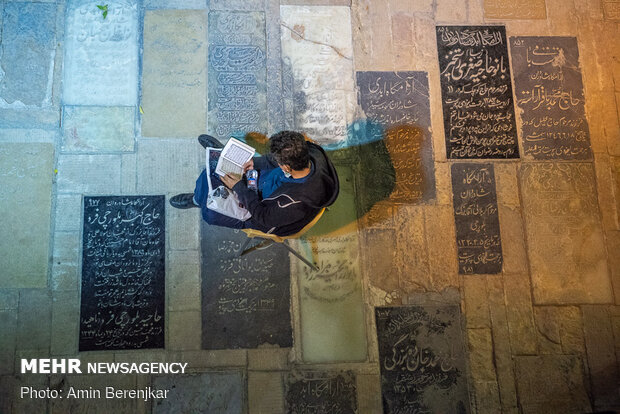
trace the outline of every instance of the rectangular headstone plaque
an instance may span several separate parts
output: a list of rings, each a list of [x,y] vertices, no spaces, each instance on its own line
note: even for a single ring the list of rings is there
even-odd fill
[[[505,28],[501,26],[437,26],[437,37],[447,158],[452,159],[498,159],[519,157],[512,91]]]
[[[309,372],[293,372],[289,374],[286,386],[286,401],[287,413],[326,413],[353,414],[357,413],[356,383],[355,374],[349,371],[335,373],[307,371]]]
[[[381,385],[384,414],[409,413],[448,413],[467,414],[469,410],[467,375],[465,371],[466,356],[461,330],[460,311],[458,306],[412,306],[408,307],[379,307],[375,308],[381,378]]]
[[[208,70],[209,77],[208,88],[208,123],[211,134],[222,141],[226,141],[232,134],[236,135],[253,131],[266,132],[268,115],[266,101],[266,54],[265,17],[263,12],[236,12],[210,11],[208,18],[208,37],[209,41]]]
[[[63,92],[63,103],[71,105],[103,105],[136,106],[138,91],[138,10],[137,0],[110,0],[105,2],[109,11],[105,19],[97,6],[102,3],[97,0],[69,0],[67,6]]]
[[[563,160],[584,160],[592,158],[588,125],[585,113],[585,99],[581,72],[579,68],[579,54],[576,38],[562,37],[510,37],[511,50],[515,81],[516,101],[521,113],[521,123],[524,155],[538,160],[558,159]]]
[[[371,141],[384,139],[395,174],[394,188],[389,199],[394,202],[409,203],[422,200],[427,201],[435,196],[435,189],[432,142],[430,126],[430,109],[427,73],[423,72],[357,72],[357,84],[360,92],[359,101],[369,123],[376,124],[375,128],[366,128],[383,134],[375,137],[366,137]],[[368,160],[364,160],[364,164],[368,164]],[[382,156],[378,152],[377,157]]]
[[[202,267],[201,271],[202,285],[202,344],[204,349],[256,348],[263,343],[275,344],[284,347],[292,347],[292,332],[290,312],[290,262],[288,252],[284,247],[274,244],[267,248],[254,251],[238,258],[238,255],[246,236],[243,232],[226,228],[208,225],[202,221]]]
[[[492,164],[464,163],[459,163],[451,165],[452,184],[459,268],[459,274],[496,274],[501,272],[503,260],[502,254],[494,170]]]
[[[95,197],[84,197],[84,217],[80,327],[79,351],[127,349],[164,348],[165,284],[165,196],[99,196]]]

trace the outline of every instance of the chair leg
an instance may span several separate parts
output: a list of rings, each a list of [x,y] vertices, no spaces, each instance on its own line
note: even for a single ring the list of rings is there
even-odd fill
[[[291,247],[284,241],[282,244],[293,254],[301,260],[307,265],[311,268],[316,271],[319,271],[319,268],[310,262],[295,250]]]
[[[250,237],[246,237],[246,239],[243,244],[241,248],[237,257],[239,257],[245,254],[246,253],[246,249],[251,240],[251,238]]]
[[[239,255],[239,257],[261,248],[265,246],[267,246],[273,243],[273,240],[263,239],[262,241],[255,245],[250,248],[241,251]],[[247,246],[247,243],[244,245]]]

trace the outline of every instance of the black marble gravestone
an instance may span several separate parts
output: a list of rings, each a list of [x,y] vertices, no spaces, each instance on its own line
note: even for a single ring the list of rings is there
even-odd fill
[[[275,244],[265,249],[251,252],[241,257],[236,257],[246,237],[242,231],[209,225],[203,222],[201,243],[202,257],[201,277],[202,281],[202,343],[204,349],[255,348],[264,343],[276,344],[282,347],[292,347],[292,332],[290,312],[290,262],[288,252],[283,246]]]
[[[452,184],[459,268],[459,274],[496,274],[501,272],[503,260],[499,224],[497,200],[493,164],[459,163],[451,165]]]
[[[448,413],[465,414],[469,412],[467,377],[465,370],[465,353],[460,324],[460,311],[458,306],[413,306],[409,307],[379,307],[375,308],[381,378],[381,385],[384,414],[407,413]]]
[[[592,158],[588,125],[585,113],[585,99],[581,73],[579,67],[579,55],[576,38],[562,37],[511,37],[511,51],[515,82],[515,93],[518,107],[522,110],[521,121],[524,155],[539,160],[559,159],[564,160],[587,160]]]
[[[393,189],[389,198],[393,202],[410,203],[420,201],[427,201],[435,197],[435,183],[433,169],[433,155],[430,125],[430,110],[428,81],[426,72],[357,72],[357,83],[359,90],[359,101],[369,124],[373,126],[369,131],[373,131],[379,136],[367,136],[368,144],[364,147],[372,145],[372,142],[383,139],[387,154],[375,153],[375,159],[390,159],[392,170],[387,168],[376,170],[377,163],[367,159],[363,159],[364,167],[374,166],[367,176],[372,177],[362,188],[363,192],[373,191],[373,181],[384,187],[388,186],[391,177],[381,178],[382,170],[389,174],[394,174]]]
[[[519,158],[512,92],[505,28],[501,26],[437,26],[437,37],[447,158],[454,159]]]
[[[82,265],[82,279],[79,351],[151,348],[164,348],[165,286],[165,196],[102,196],[97,197],[84,197],[84,219]]]
[[[336,373],[307,371],[289,373],[286,385],[286,399],[287,413],[297,414],[306,413],[328,413],[351,414],[357,413],[357,406],[355,377],[354,373],[348,371]]]

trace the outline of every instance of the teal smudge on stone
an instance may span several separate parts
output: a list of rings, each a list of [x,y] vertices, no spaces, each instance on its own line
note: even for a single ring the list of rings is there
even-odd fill
[[[21,3],[9,3],[5,5],[2,22],[2,39],[0,69],[0,106],[14,104],[33,105],[40,106],[50,100],[53,63],[53,59],[55,52],[55,38],[56,6],[52,4]]]
[[[134,145],[135,107],[99,107],[77,106],[65,106],[63,113],[63,137],[62,150],[74,152],[109,151],[133,151]]]

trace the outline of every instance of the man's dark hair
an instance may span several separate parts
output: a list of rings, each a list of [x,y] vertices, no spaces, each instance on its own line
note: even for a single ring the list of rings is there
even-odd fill
[[[270,151],[273,155],[277,163],[281,165],[288,165],[294,170],[302,170],[308,166],[310,161],[308,151],[308,146],[303,135],[294,131],[282,131],[270,137]]]

